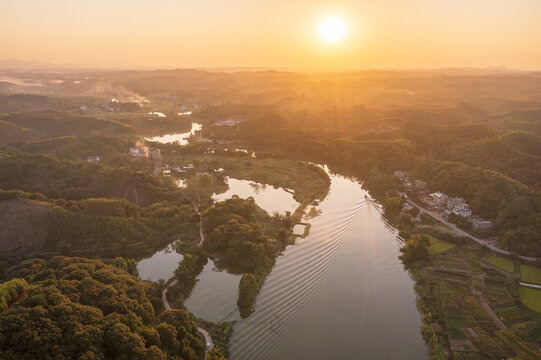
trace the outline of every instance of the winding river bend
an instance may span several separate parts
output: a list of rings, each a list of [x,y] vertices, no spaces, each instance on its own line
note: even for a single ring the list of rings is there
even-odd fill
[[[235,320],[236,324],[230,346],[231,360],[334,359],[427,359],[427,350],[420,333],[422,323],[415,302],[414,283],[398,258],[401,243],[396,230],[382,218],[380,206],[373,202],[358,182],[338,175],[331,175],[331,187],[328,195],[317,207],[321,214],[310,220],[310,234],[304,239],[298,238],[295,245],[289,245],[279,258],[257,297],[254,314],[241,320],[236,305],[239,276],[220,271],[211,260],[200,275],[191,296],[184,302],[188,310],[197,316],[212,321]],[[164,269],[165,273],[147,270],[140,266],[141,278],[153,278],[166,275],[171,269]],[[162,257],[170,254],[158,252],[146,262],[159,264]],[[241,192],[248,184],[243,184],[235,192],[236,182],[230,182],[230,195]],[[281,198],[274,196],[277,202]]]
[[[231,360],[253,359],[427,359],[426,347],[420,334],[421,320],[415,302],[414,283],[398,259],[400,243],[396,231],[381,217],[381,209],[368,198],[366,193],[357,182],[340,176],[332,176],[331,188],[327,198],[320,203],[321,215],[310,221],[312,225],[309,236],[288,247],[282,256],[278,258],[257,299],[255,311],[248,319],[237,321],[231,344]]]

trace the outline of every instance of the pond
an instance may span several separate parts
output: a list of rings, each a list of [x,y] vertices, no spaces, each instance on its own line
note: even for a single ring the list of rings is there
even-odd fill
[[[284,214],[288,211],[293,213],[300,204],[296,201],[291,193],[281,188],[276,188],[270,185],[255,182],[247,180],[241,180],[227,177],[229,188],[226,192],[219,194],[214,194],[213,197],[216,201],[222,201],[230,198],[234,195],[237,195],[241,198],[253,197],[259,207],[266,211],[271,215],[275,212],[282,214]]]
[[[188,140],[189,138],[202,129],[202,125],[198,123],[192,122],[190,131],[182,133],[172,133],[164,135],[144,138],[149,141],[162,143],[164,144],[177,142],[178,141],[180,145],[186,145],[189,143]]]
[[[179,262],[183,259],[182,255],[176,252],[172,244],[149,257],[139,261],[137,265],[138,272],[141,279],[145,280],[158,281],[159,279],[168,280],[174,275],[174,271],[177,267]]]
[[[202,272],[198,277],[198,281],[192,292],[190,297],[184,302],[187,309],[198,317],[211,321],[218,322],[230,316],[234,316],[238,313],[237,309],[238,287],[241,276],[228,273],[226,270],[219,270],[216,266],[213,260],[210,259]]]

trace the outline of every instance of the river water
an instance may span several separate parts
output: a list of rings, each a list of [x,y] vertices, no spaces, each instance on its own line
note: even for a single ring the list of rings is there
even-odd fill
[[[426,347],[420,333],[422,323],[415,302],[414,283],[398,259],[400,243],[396,231],[382,218],[380,207],[372,202],[358,183],[340,176],[332,176],[331,188],[327,198],[320,203],[321,215],[311,220],[312,225],[309,236],[288,247],[282,256],[278,258],[257,299],[254,313],[248,319],[237,321],[230,346],[232,360],[257,359],[420,359],[427,359]]]
[[[307,238],[299,238],[278,257],[257,298],[254,314],[241,320],[236,306],[239,276],[218,270],[210,259],[200,276],[191,296],[185,303],[188,310],[197,316],[212,321],[237,320],[230,346],[231,360],[334,359],[427,359],[427,350],[420,333],[422,323],[415,302],[414,283],[398,258],[401,243],[396,231],[382,216],[380,206],[373,202],[357,181],[332,174],[329,194],[317,207],[321,214],[307,221],[312,224]],[[163,273],[146,267],[140,277],[155,277]],[[231,191],[226,196],[234,195],[237,186],[230,180]],[[161,254],[157,254],[157,259],[146,259],[159,266]],[[286,201],[280,213],[294,205]],[[246,191],[247,182],[238,186]]]

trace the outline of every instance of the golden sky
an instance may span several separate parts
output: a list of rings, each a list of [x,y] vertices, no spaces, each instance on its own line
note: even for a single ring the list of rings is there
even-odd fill
[[[359,0],[353,1],[261,0],[0,0],[0,59],[12,58],[50,62],[123,67],[208,67],[237,66],[312,69],[341,69],[479,66],[506,66],[529,69],[541,69],[541,0]],[[318,35],[318,25],[328,17],[343,19],[347,32],[342,41],[332,44],[325,43]]]

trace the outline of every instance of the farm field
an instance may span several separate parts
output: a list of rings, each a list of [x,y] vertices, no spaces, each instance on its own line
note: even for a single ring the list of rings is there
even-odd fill
[[[518,290],[521,300],[527,307],[536,312],[541,313],[541,290],[520,286]]]
[[[521,278],[520,276],[521,281],[529,283],[537,284],[541,284],[541,269],[530,265],[526,265],[522,264],[524,265],[520,265],[520,272]]]
[[[429,238],[430,244],[429,248],[428,246],[428,251],[432,254],[439,254],[444,252],[454,247],[455,245],[443,240],[437,238],[430,235],[424,234]]]
[[[510,260],[505,258],[494,256],[489,256],[486,260],[486,262],[500,269],[509,273],[513,273],[514,271],[514,263]]]

